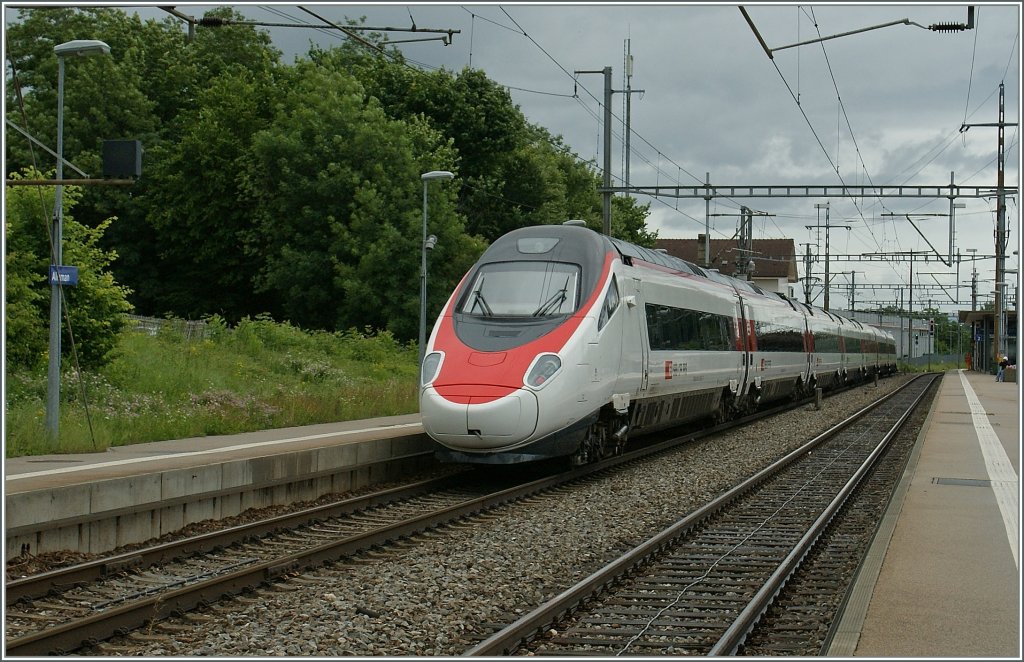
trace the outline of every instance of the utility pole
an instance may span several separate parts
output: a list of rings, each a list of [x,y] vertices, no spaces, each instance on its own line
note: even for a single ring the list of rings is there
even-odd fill
[[[611,236],[611,123],[612,69],[609,65],[600,70],[576,70],[573,74],[604,74],[604,94],[603,133],[603,149],[604,153],[603,164],[604,169],[603,176],[602,212],[603,232],[606,236]]]
[[[812,258],[810,249],[811,243],[800,244],[805,246],[806,250],[804,260],[805,275],[804,279],[804,292],[805,304],[809,306],[811,305],[811,282],[812,278],[811,273]]]
[[[976,265],[972,265],[972,284],[971,307],[972,312],[977,310],[977,274]]]
[[[706,185],[708,188],[708,194],[704,196],[706,210],[705,233],[705,260],[704,267],[710,267],[710,231],[709,227],[710,211],[710,201],[712,197],[710,194],[710,173],[706,171]]]
[[[611,185],[611,125],[612,69],[609,65],[603,68],[604,84],[604,163],[603,184],[607,190]],[[603,196],[602,208],[603,220],[603,233],[611,237],[611,191],[606,190]]]
[[[630,166],[631,150],[630,146],[631,130],[631,95],[634,93],[644,94],[645,90],[631,90],[631,79],[633,71],[633,58],[631,54],[631,39],[626,39],[626,50],[624,67],[626,79],[626,87],[624,91],[625,97],[625,117],[624,140],[625,161],[624,166],[624,184],[627,189],[630,187]]]
[[[856,284],[855,278],[857,271],[851,271],[849,272],[843,272],[850,274],[850,286],[849,301],[850,309],[849,307],[851,313],[856,312],[855,296]]]
[[[829,292],[830,294],[830,285],[829,244],[830,230],[834,228],[844,228],[850,231],[853,227],[849,225],[841,225],[831,226],[829,217],[830,207],[830,202],[825,203],[817,203],[814,205],[818,212],[818,224],[814,226],[804,226],[809,229],[825,227],[825,232],[824,282],[824,296],[823,309],[827,311],[830,309]],[[825,223],[824,227],[820,225],[820,209],[825,209],[826,213]]]
[[[948,257],[949,263],[952,263],[955,240],[955,210],[966,208],[966,205],[962,203],[955,203],[955,196],[953,193],[955,186],[955,181],[954,177],[955,171],[951,171],[950,176],[949,214],[949,238]]]
[[[745,206],[741,206],[737,248],[736,267],[735,272],[737,276],[741,276],[746,280],[750,279],[751,266],[753,249],[752,248],[752,210]]]
[[[995,303],[993,333],[993,353],[996,364],[1001,360],[1003,304],[999,284],[1004,282],[1006,240],[1005,219],[1005,198],[1006,194],[1005,179],[1004,131],[1006,126],[1017,126],[1017,123],[1005,123],[1005,97],[1004,82],[999,85],[998,123],[961,124],[960,132],[966,132],[970,127],[995,126],[998,130],[997,155],[997,227],[995,233],[996,262],[995,283]]]
[[[624,140],[625,161],[624,174],[624,185],[628,188],[630,184],[630,130],[631,108],[631,87],[632,67],[633,61],[631,53],[631,39],[626,39],[626,50],[624,66],[626,80],[625,97],[625,106],[626,110],[625,115]]]
[[[996,301],[994,316],[994,336],[995,364],[999,364],[1002,344],[1003,322],[1003,293],[1006,289],[1000,290],[1001,285],[1005,288],[1004,280],[1005,276],[1005,255],[1007,239],[1005,229],[1005,216],[1006,208],[1005,204],[1004,181],[1005,172],[1004,135],[1005,126],[1004,121],[1005,110],[1004,99],[1004,85],[1001,81],[999,88],[998,162],[997,171],[997,227],[995,239],[996,257],[995,289]]]

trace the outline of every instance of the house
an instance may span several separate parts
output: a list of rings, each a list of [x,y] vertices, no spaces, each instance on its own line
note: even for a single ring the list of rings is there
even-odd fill
[[[701,234],[695,239],[656,239],[655,248],[665,250],[668,254],[706,268],[716,269],[724,274],[744,278],[744,271],[736,268],[742,263],[749,267],[749,279],[763,289],[794,296],[790,283],[798,283],[797,262],[794,239],[753,239],[749,257],[739,250],[738,242],[734,239],[710,239],[710,260],[705,260],[705,235]]]

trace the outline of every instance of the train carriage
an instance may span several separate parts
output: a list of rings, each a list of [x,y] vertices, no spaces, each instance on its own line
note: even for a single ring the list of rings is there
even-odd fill
[[[485,252],[449,298],[431,334],[422,368],[420,403],[424,430],[442,446],[438,454],[447,461],[482,463],[516,463],[566,456],[579,465],[620,451],[628,437],[703,419],[722,420],[754,409],[768,401],[806,395],[816,385],[832,387],[869,373],[865,339],[892,340],[881,330],[866,334],[862,325],[665,254],[604,236],[572,222],[564,225],[522,228],[497,239]],[[876,364],[889,358],[876,353]]]

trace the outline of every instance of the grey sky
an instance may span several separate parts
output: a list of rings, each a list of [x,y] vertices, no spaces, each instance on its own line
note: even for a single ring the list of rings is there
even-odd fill
[[[437,41],[403,45],[403,53],[418,66],[456,70],[472,65],[507,87],[529,120],[560,136],[583,158],[601,163],[601,75],[572,76],[572,71],[613,68],[613,89],[624,90],[624,50],[628,38],[633,59],[632,97],[631,185],[697,184],[708,171],[717,185],[819,184],[884,185],[948,185],[952,170],[959,186],[996,186],[997,129],[977,126],[961,134],[961,123],[995,123],[998,118],[998,84],[1005,82],[1006,122],[1018,123],[1020,94],[1020,3],[976,5],[975,30],[942,34],[911,25],[896,25],[779,52],[769,61],[736,5],[636,4],[342,4],[304,5],[332,22],[366,16],[366,25],[460,30],[448,47]],[[770,48],[907,19],[922,25],[967,22],[967,5],[744,5]],[[832,229],[832,254],[929,250],[907,219],[882,214],[947,213],[948,199],[832,199],[830,223],[853,226],[850,231]],[[754,238],[792,237],[799,244],[825,237],[804,227],[818,223],[817,199],[723,199],[712,204],[712,213],[735,213],[741,203],[776,216],[754,219]],[[650,225],[666,238],[694,237],[705,228],[704,200],[652,199]],[[994,254],[995,200],[962,200],[968,207],[957,212],[956,248]],[[343,37],[310,29],[265,27],[287,61],[305,52],[310,41],[329,47]],[[833,262],[832,273],[857,270],[857,283],[907,283],[908,264]],[[232,5],[255,21],[310,24],[317,19],[293,5]],[[615,94],[612,160],[616,185],[622,180],[624,95]],[[1008,269],[1016,269],[1020,241],[1018,200],[1007,198]],[[943,255],[949,246],[947,218],[922,216],[914,220]],[[1006,128],[1006,184],[1019,184],[1019,127]],[[712,217],[712,238],[732,238],[737,218]],[[955,287],[955,272],[934,259],[914,271],[949,273],[937,280]],[[995,261],[978,262],[983,292],[991,292]],[[844,305],[846,275],[834,279],[832,306]],[[210,6],[177,4],[178,11],[200,17]],[[858,293],[858,301],[894,299],[895,293]],[[971,264],[963,263],[959,280],[970,281]],[[153,7],[144,16],[167,16]],[[956,309],[947,298],[943,310]]]

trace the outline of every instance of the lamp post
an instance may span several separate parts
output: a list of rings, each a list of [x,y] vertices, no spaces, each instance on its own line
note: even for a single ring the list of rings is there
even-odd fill
[[[421,276],[420,299],[419,338],[419,364],[421,368],[425,354],[426,338],[427,263],[426,259],[427,251],[436,244],[436,237],[432,242],[428,242],[427,230],[428,214],[428,187],[429,181],[434,180],[452,179],[455,175],[449,171],[431,171],[420,175],[423,182],[423,217],[421,251]]]
[[[60,278],[52,275],[62,263],[62,231],[63,129],[64,58],[68,56],[89,56],[110,54],[110,48],[106,43],[96,40],[74,40],[54,46],[54,51],[58,59],[57,140],[57,153],[55,207],[51,234],[53,267],[51,271],[51,297],[49,331],[47,396],[46,425],[50,437],[56,441],[59,435],[59,406],[61,350],[61,289]]]

